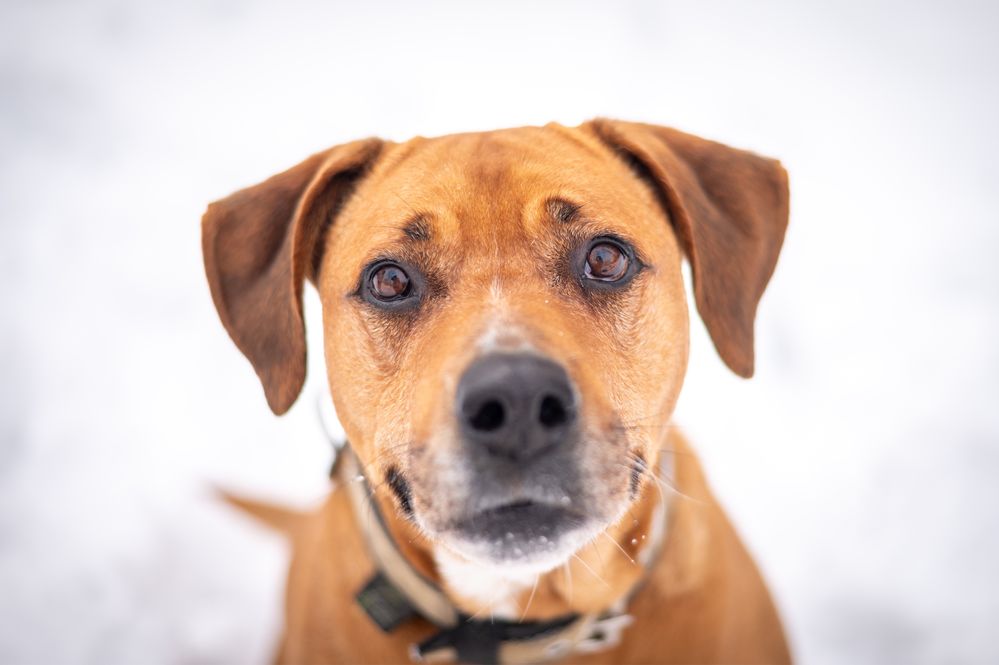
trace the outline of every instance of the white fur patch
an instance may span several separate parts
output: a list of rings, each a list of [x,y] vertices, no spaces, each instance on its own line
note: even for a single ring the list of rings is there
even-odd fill
[[[537,578],[537,574],[511,570],[498,566],[493,566],[472,562],[438,545],[434,552],[438,568],[447,585],[464,597],[480,605],[490,616],[507,620],[518,620],[522,609],[517,605],[516,597],[533,586]]]
[[[496,351],[511,352],[531,352],[537,349],[530,343],[522,328],[509,322],[503,316],[494,316],[485,330],[476,341],[476,346],[482,354]]]
[[[482,353],[497,351],[514,352],[535,351],[534,346],[528,341],[528,337],[522,328],[510,320],[509,308],[498,280],[494,279],[490,286],[489,299],[491,310],[491,315],[483,333],[479,336],[475,343],[477,349]]]

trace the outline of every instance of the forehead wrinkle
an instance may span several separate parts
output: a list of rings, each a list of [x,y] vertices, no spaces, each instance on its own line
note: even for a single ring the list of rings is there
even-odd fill
[[[522,210],[519,202],[521,194],[512,175],[510,166],[505,159],[476,159],[463,172],[449,198],[452,213],[458,224],[458,232],[469,250],[477,246],[488,249],[498,260],[506,241],[523,226]]]

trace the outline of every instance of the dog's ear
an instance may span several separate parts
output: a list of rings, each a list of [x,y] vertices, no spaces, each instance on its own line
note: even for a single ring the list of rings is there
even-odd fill
[[[378,139],[367,139],[338,146],[310,157],[302,163],[255,186],[237,192],[209,206],[202,219],[202,243],[207,278],[219,317],[237,346],[250,361],[262,383],[269,406],[275,414],[285,413],[296,399],[304,383],[306,368],[306,346],[302,306],[303,279],[315,279],[319,264],[319,252],[327,229],[359,178],[367,172],[383,145]]]
[[[754,372],[754,320],[758,303],[774,269],[788,223],[789,195],[787,173],[777,161],[660,126],[600,119],[588,123],[594,132],[633,168],[636,174],[651,185],[671,221],[691,265],[697,307],[720,356],[733,372],[748,379]]]

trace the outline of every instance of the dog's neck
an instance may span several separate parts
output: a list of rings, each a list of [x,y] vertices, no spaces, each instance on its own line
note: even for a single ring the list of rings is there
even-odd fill
[[[412,523],[398,515],[389,497],[378,493],[376,498],[390,535],[410,565],[441,588],[456,608],[467,615],[485,619],[526,620],[546,620],[570,614],[601,613],[623,603],[643,576],[665,528],[665,499],[653,477],[644,483],[640,496],[616,523],[591,542],[572,555],[563,565],[539,574],[510,571],[498,566],[484,565],[470,560],[438,543],[428,542]]]

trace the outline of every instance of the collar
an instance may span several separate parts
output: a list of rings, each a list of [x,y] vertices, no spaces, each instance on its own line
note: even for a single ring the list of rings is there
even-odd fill
[[[641,581],[611,608],[601,613],[567,615],[548,621],[478,621],[459,611],[441,589],[412,566],[395,544],[356,457],[345,441],[337,449],[331,476],[338,475],[347,488],[358,526],[362,532],[377,571],[355,598],[371,619],[386,633],[413,616],[421,617],[434,625],[438,630],[425,640],[410,647],[410,657],[415,662],[459,662],[488,665],[515,665],[556,660],[573,653],[594,653],[617,646],[624,630],[634,619],[626,613],[627,605]],[[652,542],[642,563],[647,569],[657,557],[664,537],[665,505],[660,502],[653,517]]]

